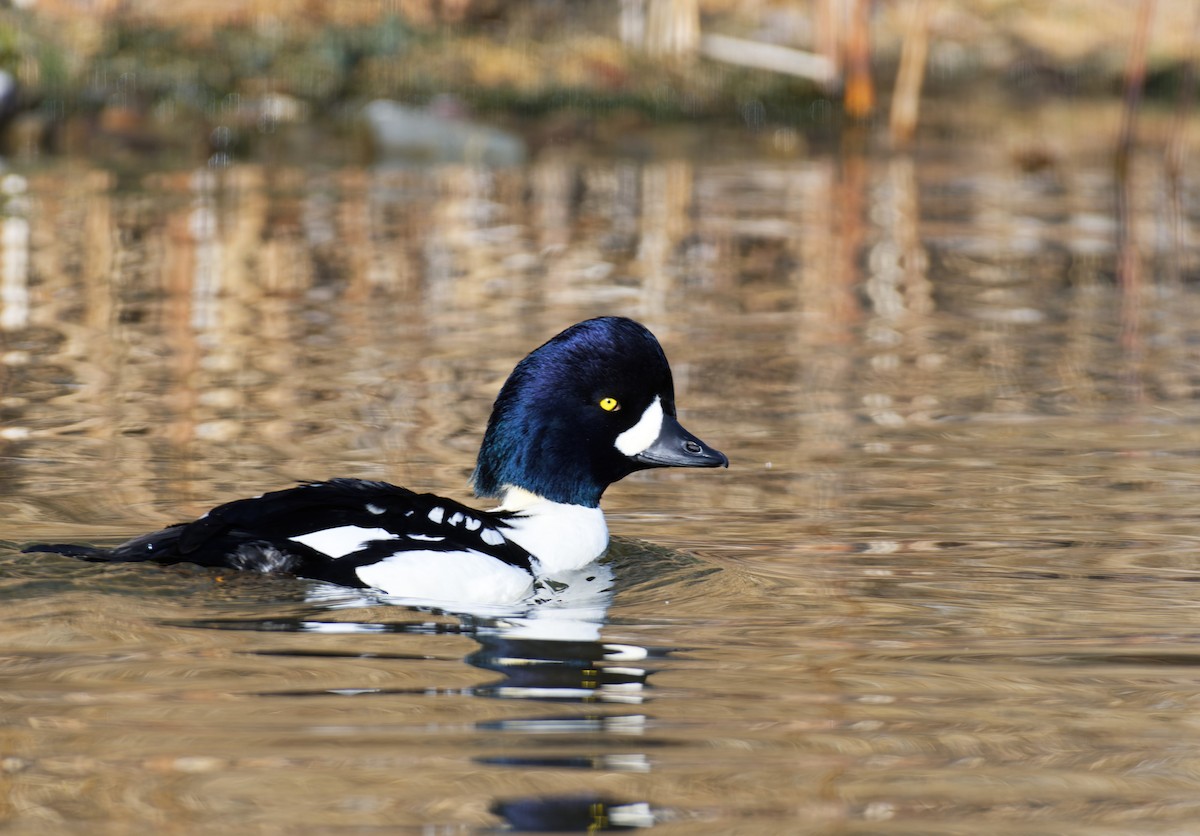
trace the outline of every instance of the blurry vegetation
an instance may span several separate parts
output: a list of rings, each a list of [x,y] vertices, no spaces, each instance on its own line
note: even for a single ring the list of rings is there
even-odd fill
[[[622,40],[622,10],[648,3],[691,12],[701,31],[812,52],[822,51],[822,17],[862,1],[869,12],[870,76],[887,98],[914,9],[925,3],[929,46],[924,96],[955,97],[981,89],[1022,98],[1045,95],[1109,95],[1118,91],[1135,3],[1124,0],[941,0],[758,2],[723,0],[613,0],[606,2],[463,0],[262,0],[258,1],[30,0],[0,11],[0,66],[18,81],[19,95],[9,108],[9,148],[76,147],[102,139],[142,149],[181,134],[212,145],[227,141],[231,132],[269,133],[285,122],[348,130],[363,103],[379,96],[421,105],[444,93],[492,119],[556,116],[575,132],[581,123],[619,115],[614,124],[702,118],[808,128],[838,113],[839,88],[799,77],[711,61],[698,54],[667,55],[632,47]],[[1190,60],[1196,32],[1195,5],[1187,0],[1158,0],[1148,59],[1150,93],[1170,94]],[[208,134],[221,125],[225,140]]]

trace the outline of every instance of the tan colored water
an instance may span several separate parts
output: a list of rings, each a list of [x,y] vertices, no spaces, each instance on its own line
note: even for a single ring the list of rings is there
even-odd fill
[[[921,833],[1056,834],[1192,833],[1200,829],[1200,404],[1197,182],[1187,180],[1176,204],[1156,152],[1138,159],[1132,189],[1142,282],[1116,282],[1116,192],[1107,158],[1066,154],[1048,169],[1025,174],[995,137],[967,138],[929,155],[640,161],[544,155],[523,171],[327,169],[253,166],[117,177],[77,162],[8,176],[0,209],[0,823],[11,833],[474,833],[546,823],[550,805],[571,809],[563,831],[625,822],[665,834]],[[684,423],[732,458],[730,471],[643,473],[607,495],[616,593],[596,640],[535,642],[486,621],[310,596],[306,582],[154,567],[95,566],[15,549],[39,538],[110,542],[303,477],[371,476],[462,497],[490,400],[515,360],[570,322],[605,312],[636,316],[659,334],[672,360]]]

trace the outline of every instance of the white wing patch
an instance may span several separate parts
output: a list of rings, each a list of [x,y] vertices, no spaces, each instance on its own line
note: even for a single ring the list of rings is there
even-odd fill
[[[479,531],[482,526],[481,520],[461,511],[456,511],[444,520],[445,524],[452,527],[462,527],[471,532]],[[503,536],[491,529],[486,528],[479,534],[486,544],[498,545],[504,542]],[[440,507],[432,510],[429,516],[435,523],[442,524],[445,511]]]
[[[646,409],[637,423],[617,436],[615,443],[616,448],[622,453],[628,456],[635,456],[641,453],[651,446],[660,434],[664,416],[664,412],[661,404],[660,397],[656,396],[653,401]]]
[[[320,530],[288,539],[307,546],[332,558],[336,559],[360,550],[368,543],[379,540],[392,540],[399,539],[399,535],[382,528],[368,528],[352,525],[347,525],[334,528]]]
[[[384,528],[347,525],[316,531],[289,538],[324,554],[333,559],[338,559],[359,551],[372,542],[386,540],[401,540],[435,542],[442,542],[447,539],[447,535],[418,533],[397,533]],[[460,511],[455,511],[447,518],[447,510],[442,506],[434,506],[427,514],[429,520],[438,525],[461,528],[476,533],[485,544],[493,546],[503,545],[506,540],[505,535],[495,528],[484,525],[480,519]],[[372,514],[384,511],[377,506],[368,505],[367,510]]]

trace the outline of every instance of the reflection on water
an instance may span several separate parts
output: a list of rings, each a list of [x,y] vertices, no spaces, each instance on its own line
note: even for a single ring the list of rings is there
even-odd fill
[[[1196,182],[1170,182],[1153,148],[1135,162],[1127,191],[1137,235],[1120,236],[1112,166],[1084,137],[1032,173],[1007,153],[1025,139],[965,136],[911,158],[817,153],[797,160],[714,153],[708,159],[597,159],[547,151],[520,170],[259,167],[120,175],[80,163],[9,173],[0,179],[0,666],[0,820],[14,832],[325,832],[355,828],[447,833],[648,828],[664,833],[901,832],[1188,832],[1199,819],[1195,501],[1200,443]],[[658,333],[672,361],[684,420],[731,455],[728,473],[642,473],[614,487],[605,501],[617,540],[593,586],[524,611],[447,613],[293,581],[177,568],[91,565],[14,549],[36,539],[112,542],[297,479],[360,475],[462,497],[491,400],[515,360],[569,322],[606,312],[638,317]],[[1119,241],[1141,246],[1142,282],[1118,281]]]
[[[182,626],[320,633],[459,633],[478,641],[478,648],[463,658],[468,665],[500,675],[501,679],[443,692],[425,685],[415,689],[349,688],[287,691],[257,695],[264,697],[311,697],[331,694],[348,697],[379,696],[463,696],[590,703],[640,704],[649,671],[641,666],[652,653],[647,648],[598,642],[611,587],[606,587],[603,602],[588,600],[578,607],[556,599],[520,612],[494,616],[455,612],[458,625],[422,622],[393,623],[289,620],[193,622]],[[591,832],[649,827],[655,823],[655,815],[647,802],[623,802],[592,795],[497,800],[489,809],[513,828],[534,832]],[[649,759],[644,752],[594,755],[492,755],[472,759],[483,766],[535,769],[576,769],[631,772],[649,772]],[[646,720],[642,715],[607,715],[603,717],[548,718],[541,721],[522,721],[513,725],[480,723],[476,731],[483,736],[496,731],[526,734],[568,733],[602,737],[612,728],[635,733]],[[299,657],[303,659],[343,657],[415,661],[417,656],[301,651],[264,651],[263,655]],[[604,571],[607,581],[612,582],[612,571]]]

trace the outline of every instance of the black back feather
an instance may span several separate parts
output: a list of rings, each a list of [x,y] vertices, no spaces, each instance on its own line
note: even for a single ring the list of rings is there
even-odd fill
[[[287,573],[354,587],[365,587],[354,570],[406,550],[442,552],[470,549],[530,571],[532,558],[526,550],[502,536],[508,526],[503,515],[486,513],[433,494],[420,494],[385,482],[351,479],[326,480],[223,504],[193,522],[179,524],[133,539],[110,550],[70,544],[36,544],[23,551],[57,553],[93,561],[120,562],[190,563],[204,566]],[[398,536],[368,542],[362,549],[336,559],[291,538],[342,526],[382,529]]]

